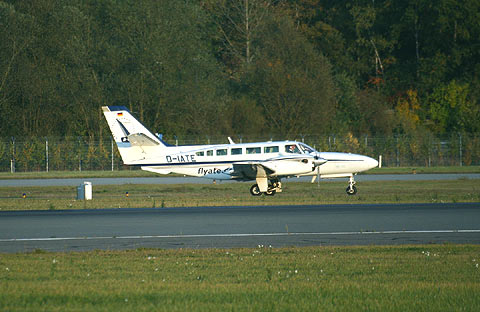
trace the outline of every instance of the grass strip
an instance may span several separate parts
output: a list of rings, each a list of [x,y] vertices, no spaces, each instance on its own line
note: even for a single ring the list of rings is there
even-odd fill
[[[284,191],[273,196],[266,196],[254,197],[249,194],[250,183],[184,184],[175,185],[167,184],[145,185],[93,185],[93,201],[76,200],[76,187],[57,186],[45,187],[0,187],[0,211],[17,210],[38,210],[124,208],[154,208],[177,207],[265,205],[299,205],[377,203],[441,203],[464,202],[480,202],[480,187],[479,180],[464,179],[454,180],[420,181],[375,181],[358,183],[358,195],[350,196],[345,193],[347,182],[327,182],[320,185],[302,182],[289,182],[284,184]],[[25,192],[27,198],[21,198]]]
[[[74,178],[114,178],[137,177],[165,177],[184,176],[174,174],[164,175],[160,175],[145,171],[136,169],[123,169],[125,170],[105,171],[54,171],[46,172],[42,171],[32,172],[18,172],[14,173],[6,172],[0,172],[0,179],[41,179]],[[396,174],[447,173],[480,173],[480,166],[448,166],[444,167],[391,167],[375,168],[361,174]]]
[[[375,168],[361,174],[435,174],[464,173],[480,173],[480,166],[450,166],[428,167],[420,167],[415,166],[411,167],[389,167]]]
[[[13,173],[9,172],[0,172],[0,179],[51,179],[74,178],[118,178],[141,177],[163,177],[156,174],[138,169],[127,170],[103,171],[51,171],[47,172],[43,171],[31,172],[17,172]],[[167,175],[170,176],[176,176],[174,175]]]
[[[144,249],[125,251],[103,251],[60,253],[51,253],[38,250],[32,253],[0,254],[0,310],[5,311],[133,311],[207,311],[218,310],[261,311],[267,310],[298,311],[354,311],[358,310],[377,311],[480,311],[480,305],[480,246],[447,244],[422,246],[394,246],[273,248],[265,246],[247,249],[162,250]]]

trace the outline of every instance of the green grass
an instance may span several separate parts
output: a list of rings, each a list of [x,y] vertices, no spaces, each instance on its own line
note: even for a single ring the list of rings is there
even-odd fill
[[[37,252],[17,254],[0,254],[0,310],[7,311],[221,311],[229,310],[242,311],[359,311],[480,311],[480,305],[480,246],[458,245],[432,245],[426,246],[374,247],[332,247],[276,248],[262,247],[251,249],[160,250],[144,249],[129,251],[103,251],[60,253]]]
[[[158,175],[153,173],[141,170],[130,170],[105,171],[54,171],[46,172],[42,171],[38,172],[17,172],[13,174],[9,172],[0,172],[0,179],[38,179],[61,178],[108,178],[131,177],[160,177],[183,176],[171,174],[166,176],[162,175]],[[449,166],[447,167],[391,167],[375,168],[364,173],[366,174],[401,174],[424,173],[480,173],[480,166]]]
[[[42,210],[100,208],[152,208],[190,206],[215,206],[262,205],[299,205],[322,204],[391,203],[431,203],[454,202],[480,202],[480,187],[479,180],[460,179],[456,180],[420,181],[383,181],[363,182],[358,184],[358,194],[354,196],[349,196],[344,192],[348,182],[335,182],[321,183],[320,188],[315,184],[300,182],[290,182],[284,183],[284,191],[273,196],[266,196],[254,197],[249,194],[250,183],[189,184],[173,185],[166,184],[146,185],[93,185],[93,200],[89,201],[76,200],[76,187],[0,187],[0,210]],[[23,193],[27,195],[26,199],[21,198]],[[125,197],[127,191],[130,197]]]
[[[146,249],[123,251],[104,251],[51,253],[38,250],[32,253],[0,254],[0,311],[222,311],[226,310],[253,311],[275,310],[288,311],[350,311],[354,310],[399,311],[480,311],[480,246],[446,244],[423,246],[269,248],[239,249],[168,250]],[[175,185],[118,185],[94,186],[93,201],[75,201],[76,187],[0,187],[0,210],[4,210],[160,207],[229,205],[261,205],[366,203],[443,202],[480,202],[479,181],[462,178],[457,180],[363,182],[358,184],[359,193],[355,196],[345,195],[346,181],[316,184],[292,182],[284,183],[284,192],[272,197],[252,197],[249,193],[250,183],[189,184]]]
[[[443,167],[391,167],[375,168],[361,174],[425,174],[457,173],[480,173],[480,166],[447,166]]]
[[[46,179],[79,178],[103,178],[138,177],[163,177],[156,174],[149,172],[141,170],[130,170],[126,170],[106,171],[51,171],[47,172],[43,171],[35,172],[18,172],[14,173],[8,172],[0,172],[0,179]]]

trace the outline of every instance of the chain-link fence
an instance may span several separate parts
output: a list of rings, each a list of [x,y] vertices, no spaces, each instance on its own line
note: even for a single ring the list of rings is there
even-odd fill
[[[22,172],[33,171],[50,171],[54,170],[61,171],[104,170],[118,170],[123,168],[123,164],[114,143],[111,139],[97,140],[92,140],[88,138],[82,137],[75,138],[71,137],[57,138],[59,137],[51,137],[45,138],[33,137],[31,138],[12,138],[0,141],[0,171]]]
[[[321,151],[329,151],[348,152],[362,154],[377,158],[382,155],[382,167],[410,166],[457,166],[480,165],[480,135],[462,135],[456,134],[445,138],[440,138],[427,135],[415,137],[398,136],[378,137],[371,137],[367,136],[355,137],[351,135],[342,136],[332,135],[328,136],[300,135],[293,139],[304,142]],[[0,142],[0,171],[5,172],[49,171],[116,170],[125,169],[115,144],[110,137],[100,140],[94,140],[84,137],[16,138],[3,138]],[[184,137],[170,136],[163,139],[173,145],[208,144],[222,144],[228,142],[226,136],[190,136]],[[256,142],[274,140],[281,140],[274,136],[255,137],[251,136],[235,136],[231,138],[237,143]]]

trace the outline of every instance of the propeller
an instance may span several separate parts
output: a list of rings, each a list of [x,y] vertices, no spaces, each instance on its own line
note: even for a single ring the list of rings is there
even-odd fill
[[[317,171],[317,175],[312,177],[312,179],[311,183],[315,183],[315,179],[317,179],[318,186],[320,186],[320,165],[321,165],[327,162],[327,160],[319,156],[318,152],[317,151],[312,162]]]

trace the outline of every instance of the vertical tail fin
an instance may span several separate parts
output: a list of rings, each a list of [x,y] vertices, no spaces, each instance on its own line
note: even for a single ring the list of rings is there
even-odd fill
[[[121,155],[122,159],[125,164],[139,164],[144,160],[153,158],[157,154],[161,154],[162,150],[167,148],[163,141],[162,141],[154,135],[134,117],[126,107],[122,106],[105,106],[101,108],[103,112],[118,148]]]

